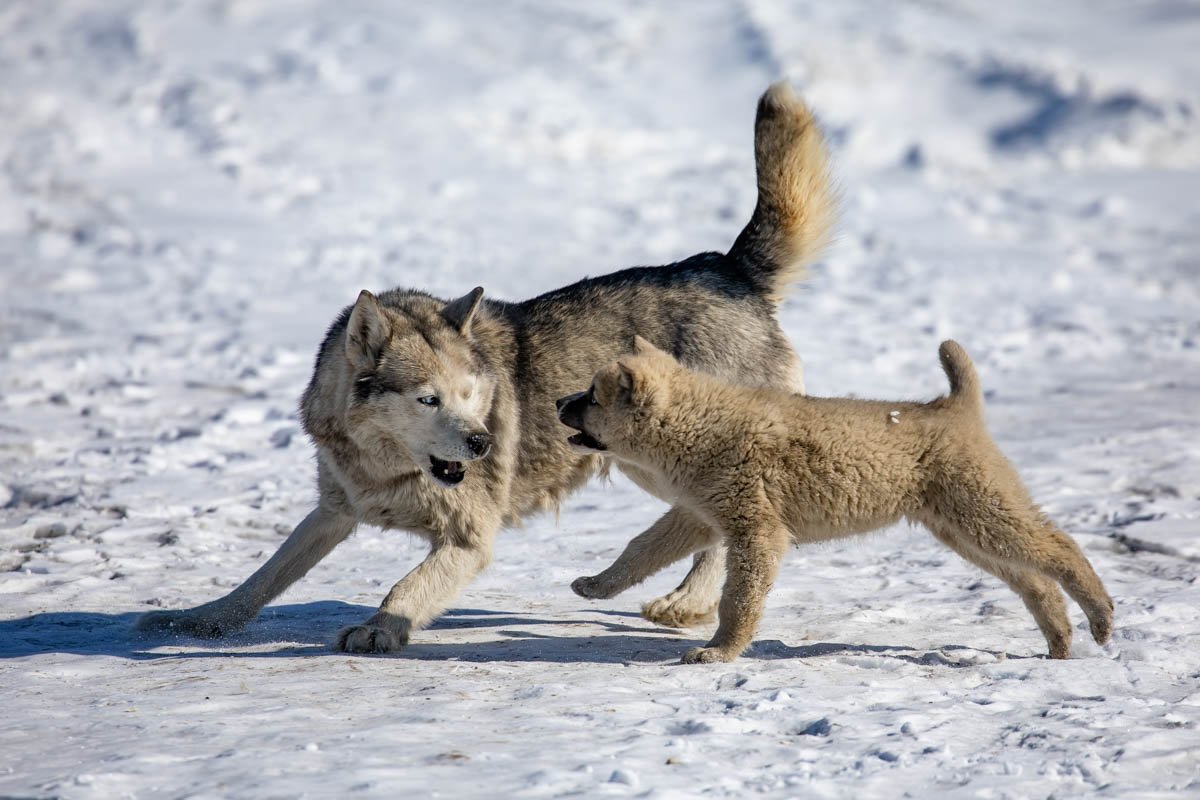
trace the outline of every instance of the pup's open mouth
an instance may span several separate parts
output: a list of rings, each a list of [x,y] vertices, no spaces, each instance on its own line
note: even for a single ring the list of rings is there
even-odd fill
[[[570,444],[589,449],[599,451],[603,451],[607,450],[606,446],[583,431],[568,438]]]
[[[445,461],[430,455],[431,474],[438,480],[448,486],[454,486],[461,482],[465,476],[465,470],[461,462],[453,461]]]

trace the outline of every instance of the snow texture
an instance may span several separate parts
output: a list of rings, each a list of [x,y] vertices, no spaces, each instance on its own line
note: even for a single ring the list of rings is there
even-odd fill
[[[59,1],[0,5],[0,747],[0,795],[76,798],[151,797],[1101,797],[1200,797],[1200,204],[1200,7],[1185,0],[919,3],[861,2],[603,3],[144,2]],[[627,265],[665,262],[730,244],[754,205],[751,121],[758,93],[783,75],[813,104],[831,140],[845,212],[835,246],[779,312],[817,394],[926,398],[944,390],[936,343],[952,335],[973,353],[987,391],[989,424],[1042,505],[1079,542],[1117,600],[1113,642],[1096,647],[1076,606],[1074,659],[1055,663],[1015,594],[911,528],[790,553],[751,651],[734,665],[678,666],[679,655],[712,631],[656,629],[635,611],[681,578],[682,565],[611,601],[587,602],[569,592],[571,578],[596,572],[663,509],[624,480],[586,488],[560,510],[500,536],[494,565],[460,595],[455,609],[395,657],[346,656],[328,647],[339,626],[362,619],[424,552],[407,534],[363,528],[237,637],[215,642],[136,639],[130,625],[143,610],[193,606],[233,588],[273,551],[314,502],[313,457],[294,412],[325,326],[361,289],[408,285],[451,297],[481,282],[493,297],[515,299]]]

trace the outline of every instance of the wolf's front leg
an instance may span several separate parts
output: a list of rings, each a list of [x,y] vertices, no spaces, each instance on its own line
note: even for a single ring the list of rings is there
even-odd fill
[[[354,530],[357,522],[352,518],[318,507],[299,524],[271,558],[249,578],[225,597],[188,610],[155,611],[142,615],[136,623],[137,629],[144,632],[179,633],[205,638],[217,638],[240,629],[268,603],[311,569]]]
[[[335,648],[345,652],[368,653],[394,652],[407,644],[411,632],[424,626],[443,611],[463,587],[490,562],[492,551],[493,533],[470,545],[446,543],[435,543],[428,556],[390,590],[377,613],[363,623],[345,628],[339,634]]]

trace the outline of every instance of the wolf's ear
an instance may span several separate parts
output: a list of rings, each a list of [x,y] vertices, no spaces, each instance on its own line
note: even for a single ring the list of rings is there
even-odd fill
[[[633,342],[633,352],[638,355],[666,356],[667,354],[658,348],[648,340],[639,335],[635,335]]]
[[[382,307],[375,296],[366,290],[362,290],[351,312],[346,331],[346,356],[357,369],[364,370],[374,369],[384,346],[391,335],[391,325]]]
[[[476,287],[467,294],[447,304],[441,312],[443,318],[460,333],[465,335],[469,333],[471,323],[485,291],[480,287]]]

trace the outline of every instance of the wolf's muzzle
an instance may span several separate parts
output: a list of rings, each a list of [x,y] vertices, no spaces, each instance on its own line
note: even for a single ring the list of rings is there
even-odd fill
[[[490,451],[493,441],[492,435],[487,433],[475,433],[466,437],[466,444],[472,455],[476,459],[484,457]]]

